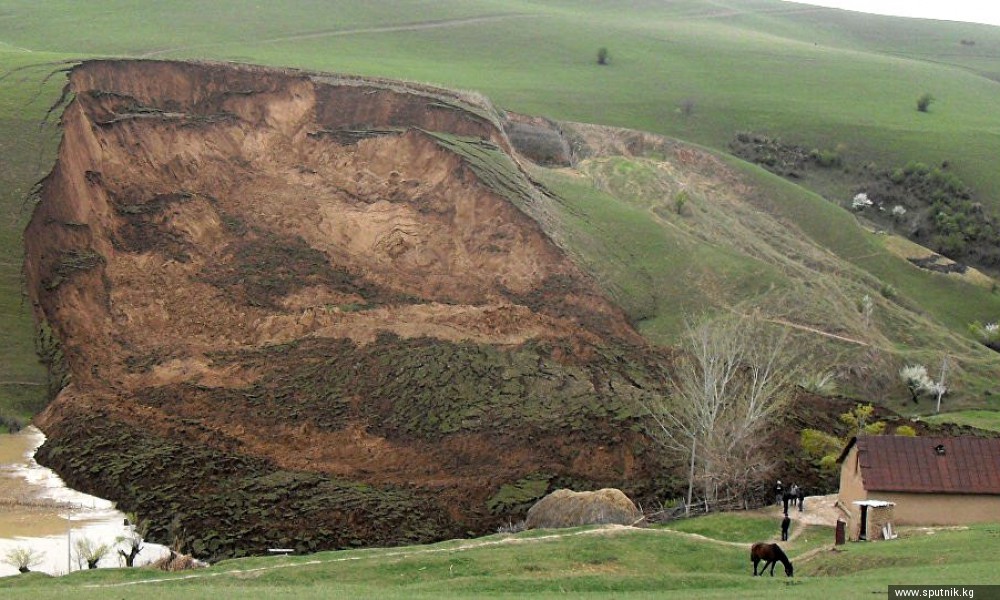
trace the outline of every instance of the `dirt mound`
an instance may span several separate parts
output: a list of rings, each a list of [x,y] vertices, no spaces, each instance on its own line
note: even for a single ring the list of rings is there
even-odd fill
[[[525,525],[526,529],[545,528],[560,528],[596,524],[635,525],[642,516],[634,503],[619,489],[603,489],[595,491],[576,492],[568,489],[561,489],[553,492],[537,502],[528,512]]]
[[[25,272],[48,362],[65,387],[38,421],[50,438],[39,456],[75,486],[110,498],[152,520],[154,535],[169,543],[168,522],[181,522],[191,551],[203,558],[245,554],[280,545],[301,550],[421,541],[494,530],[501,517],[495,499],[501,487],[528,479],[544,482],[539,494],[560,485],[615,486],[640,495],[653,493],[654,471],[635,418],[639,399],[662,390],[661,357],[648,348],[616,307],[528,214],[545,196],[514,159],[498,113],[484,100],[424,86],[247,66],[112,60],[84,62],[70,72],[58,162],[44,184],[27,232]]]

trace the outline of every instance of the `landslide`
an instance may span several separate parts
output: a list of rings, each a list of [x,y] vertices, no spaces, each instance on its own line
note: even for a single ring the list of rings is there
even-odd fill
[[[69,72],[58,161],[40,187],[38,204],[26,232],[25,278],[40,330],[40,344],[59,393],[37,422],[50,438],[37,455],[76,488],[103,495],[151,520],[154,539],[185,542],[188,550],[207,559],[261,552],[276,546],[307,551],[349,546],[412,543],[491,531],[555,486],[614,486],[648,502],[667,486],[635,416],[642,399],[664,391],[663,353],[646,346],[624,315],[544,230],[543,189],[520,167],[493,107],[480,98],[395,82],[225,64],[100,60],[81,63]]]

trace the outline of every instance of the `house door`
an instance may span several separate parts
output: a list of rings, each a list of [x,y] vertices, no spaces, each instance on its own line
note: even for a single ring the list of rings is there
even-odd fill
[[[860,521],[859,541],[865,541],[867,538],[867,526],[868,510],[868,506],[862,504],[860,507],[861,512]]]

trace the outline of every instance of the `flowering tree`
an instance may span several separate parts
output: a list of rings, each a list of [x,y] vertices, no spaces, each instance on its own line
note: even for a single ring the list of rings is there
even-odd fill
[[[914,403],[918,402],[918,395],[935,384],[930,378],[924,365],[906,365],[900,371],[900,377],[910,392]]]
[[[873,205],[873,201],[869,198],[867,194],[862,192],[855,195],[852,201],[852,208],[855,210],[862,210]]]
[[[949,391],[945,383],[948,364],[948,359],[946,358],[942,361],[941,380],[936,382],[928,375],[926,367],[922,365],[909,365],[900,370],[900,376],[910,392],[914,403],[918,403],[920,393],[935,396],[937,401],[937,412],[939,412],[942,397]]]

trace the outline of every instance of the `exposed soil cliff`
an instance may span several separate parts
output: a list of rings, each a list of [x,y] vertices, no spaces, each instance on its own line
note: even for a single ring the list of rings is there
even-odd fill
[[[618,486],[645,499],[658,485],[634,417],[639,399],[660,389],[659,362],[614,306],[529,215],[532,202],[543,193],[519,167],[489,103],[426,87],[244,66],[146,61],[89,61],[71,70],[58,163],[43,184],[40,200],[26,234],[26,279],[39,321],[55,335],[69,383],[38,421],[50,438],[39,456],[77,486],[106,496],[153,519],[158,538],[183,537],[197,555],[210,557],[257,552],[275,544],[302,550],[428,540],[491,530],[554,485]]]

